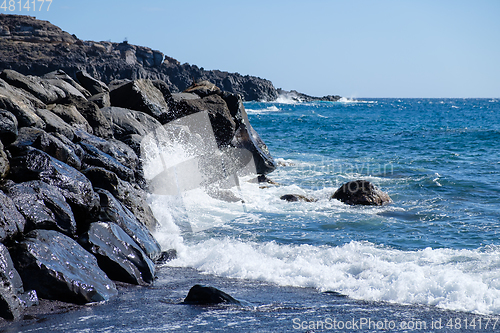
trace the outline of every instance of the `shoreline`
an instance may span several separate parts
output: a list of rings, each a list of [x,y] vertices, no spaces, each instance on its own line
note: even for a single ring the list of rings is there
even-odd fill
[[[236,329],[243,331],[308,331],[320,323],[326,324],[356,322],[360,325],[360,320],[366,319],[377,325],[394,323],[394,327],[382,327],[385,331],[398,332],[405,332],[409,329],[401,327],[404,322],[411,325],[426,325],[428,330],[432,324],[440,320],[442,327],[439,332],[456,332],[455,327],[446,326],[452,320],[453,326],[458,319],[463,324],[473,320],[492,323],[497,317],[457,311],[446,310],[431,306],[417,305],[403,305],[384,302],[372,302],[353,299],[326,292],[320,292],[313,288],[279,286],[265,282],[225,278],[204,274],[192,268],[164,267],[160,267],[158,280],[151,287],[124,286],[117,298],[102,304],[64,307],[64,303],[51,306],[59,306],[59,312],[43,312],[33,313],[31,318],[17,322],[0,322],[0,332],[26,332],[43,328],[56,332],[76,332],[86,329],[96,330],[106,327],[128,332],[140,331],[146,329],[153,332],[162,332],[170,330],[195,331],[211,329],[230,332]],[[251,303],[245,306],[229,305],[197,306],[182,304],[182,300],[187,294],[190,287],[197,283],[214,286],[239,299]],[[367,327],[356,329],[356,325],[352,331],[361,331]],[[462,331],[475,331],[471,327]],[[327,331],[333,328],[324,327]],[[205,318],[197,322],[197,318]],[[134,300],[140,302],[134,305]],[[370,328],[377,330],[381,327]]]

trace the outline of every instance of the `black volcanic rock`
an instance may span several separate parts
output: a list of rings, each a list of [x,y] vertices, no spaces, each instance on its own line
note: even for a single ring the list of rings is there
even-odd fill
[[[31,147],[27,147],[24,153],[12,159],[11,164],[11,172],[9,176],[16,182],[35,180],[39,180],[58,187],[74,211],[78,223],[84,222],[95,214],[99,208],[99,200],[93,189],[91,182],[81,173],[75,169],[55,159],[49,155],[37,149]]]
[[[280,196],[280,199],[289,202],[296,202],[300,201],[307,202],[313,202],[317,201],[316,199],[307,197],[303,195],[297,194],[288,194]]]
[[[57,187],[49,185],[40,181],[30,181],[18,184],[11,182],[3,186],[4,191],[13,201],[18,211],[23,215],[26,220],[25,232],[36,229],[50,229],[59,231],[70,236],[76,234],[77,226],[71,208]]]
[[[47,81],[38,77],[34,76],[26,76],[12,70],[5,69],[0,73],[0,77],[11,85],[24,90],[30,93],[42,102],[46,104],[53,103],[60,99],[66,97],[66,93],[61,89],[51,84]]]
[[[336,199],[350,205],[375,205],[379,206],[393,202],[388,195],[380,190],[370,182],[363,180],[358,180],[356,181],[352,181],[344,184],[332,195],[330,199]]]
[[[24,127],[35,126],[33,127],[44,128],[45,124],[41,118],[35,114],[36,107],[45,105],[42,102],[38,101],[38,103],[33,99],[28,98],[25,93],[11,86],[6,82],[0,78],[0,108],[11,112],[16,118],[19,126]]]
[[[72,141],[74,137],[74,128],[67,123],[56,114],[46,109],[37,109],[35,112],[37,116],[38,116],[44,121],[45,125],[45,130],[49,132],[60,133]]]
[[[10,164],[7,153],[4,151],[4,147],[1,141],[0,142],[0,179],[5,178],[10,170]]]
[[[23,303],[19,295],[24,293],[23,285],[20,277],[14,266],[9,252],[5,246],[0,243],[0,317],[10,320],[16,320],[21,318],[24,311]]]
[[[13,254],[13,260],[17,270],[21,276],[25,288],[36,290],[40,297],[82,304],[82,303],[97,302],[108,300],[118,294],[115,285],[98,266],[96,258],[84,249],[74,240],[62,234],[52,230],[35,230],[26,235],[25,239],[17,245]]]
[[[122,230],[117,224],[101,222],[96,222],[91,224],[88,232],[80,239],[83,246],[96,256],[100,267],[111,279],[139,285],[148,285],[152,283],[155,275],[155,270],[154,263],[144,253],[129,235]]]
[[[77,111],[85,118],[88,123],[92,128],[93,134],[105,139],[110,138],[113,136],[111,125],[107,119],[103,114],[98,105],[91,101],[81,97],[69,96],[62,100],[58,101],[58,105],[59,104],[67,105],[76,107]]]
[[[0,190],[0,242],[14,238],[18,233],[22,233],[24,230],[26,222],[23,216],[16,208],[14,203],[4,192]]]
[[[231,142],[234,147],[247,149],[252,153],[255,164],[257,174],[262,175],[272,172],[276,169],[276,164],[269,151],[267,146],[250,124],[249,119],[241,100],[240,98],[231,111],[234,116],[237,126],[238,126],[235,134]],[[226,97],[227,100],[230,97]]]
[[[144,112],[158,120],[163,119],[168,111],[168,106],[162,92],[156,88],[150,80],[141,79],[128,82],[110,91],[111,106],[121,107]]]
[[[155,230],[158,224],[158,222],[154,216],[146,200],[147,194],[137,186],[135,186],[128,182],[121,180],[117,175],[112,172],[100,167],[92,167],[82,171],[85,175],[92,183],[97,188],[102,188],[108,191],[121,202],[136,216],[138,220],[151,230]]]
[[[224,303],[241,305],[241,302],[237,300],[228,294],[216,288],[209,286],[205,286],[196,284],[189,290],[188,294],[182,303],[196,305],[211,305]]]
[[[32,144],[33,147],[45,152],[51,156],[64,163],[78,170],[81,169],[82,162],[80,158],[83,154],[82,149],[71,142],[66,136],[57,134],[53,135],[48,133],[41,133],[34,141]]]
[[[8,144],[12,142],[17,138],[18,132],[18,123],[16,118],[11,112],[4,110],[0,110],[0,139],[4,144]]]
[[[96,191],[100,197],[101,208],[99,216],[99,220],[104,221],[109,221],[117,224],[131,237],[152,260],[156,260],[161,251],[161,247],[145,225],[138,220],[131,211],[115,198],[109,191],[102,189],[96,189]]]
[[[109,89],[106,84],[96,79],[84,71],[79,71],[75,74],[77,79],[83,87],[89,91],[92,95],[95,95],[100,93],[109,92]]]

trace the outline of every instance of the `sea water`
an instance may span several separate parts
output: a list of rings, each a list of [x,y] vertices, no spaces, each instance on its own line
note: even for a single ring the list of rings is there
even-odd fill
[[[227,202],[213,198],[200,189],[187,191],[177,198],[151,194],[150,205],[162,226],[156,236],[164,249],[175,248],[179,257],[159,268],[157,281],[152,287],[127,289],[116,300],[79,311],[52,317],[45,322],[24,327],[24,331],[90,331],[94,332],[205,331],[316,331],[329,330],[352,331],[500,331],[500,213],[500,103],[498,99],[376,99],[354,100],[343,99],[337,102],[302,103],[283,100],[272,103],[244,103],[252,125],[266,143],[279,168],[267,176],[277,184],[257,184],[243,180],[232,191],[244,201]],[[346,205],[329,197],[345,182],[359,179],[368,180],[390,195],[394,203],[381,207],[358,207]],[[189,306],[180,304],[191,286],[197,283],[209,284],[247,302],[245,306]],[[283,194],[299,194],[317,200],[313,202],[287,202],[279,199]]]

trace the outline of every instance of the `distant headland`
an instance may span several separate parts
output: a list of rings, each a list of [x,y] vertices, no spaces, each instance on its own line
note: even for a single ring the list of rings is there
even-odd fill
[[[194,82],[209,80],[222,90],[241,95],[244,101],[276,101],[280,95],[291,96],[302,101],[320,100],[333,101],[340,99],[340,96],[313,97],[293,91],[290,92],[275,88],[271,81],[257,77],[215,70],[206,70],[202,67],[186,63],[182,64],[177,60],[151,48],[129,44],[126,40],[120,43],[105,41],[84,41],[47,21],[40,20],[30,16],[0,14],[0,47],[2,51],[0,62],[0,70],[11,69],[23,74],[40,76],[56,70],[62,70],[74,78],[77,71],[84,71],[107,84],[116,79],[147,79],[164,81],[172,93],[184,91]]]

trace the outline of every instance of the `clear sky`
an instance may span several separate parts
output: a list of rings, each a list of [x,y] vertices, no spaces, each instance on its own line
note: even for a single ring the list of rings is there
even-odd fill
[[[275,86],[288,90],[294,89],[312,95],[336,94],[349,97],[500,97],[500,0],[494,0],[428,0],[329,0],[278,0],[225,1],[219,0],[109,0],[53,0],[48,12],[45,3],[41,11],[29,12],[33,16],[46,20],[85,40],[122,42],[125,38],[131,43],[157,49],[183,63],[195,64],[206,69],[217,69],[262,77],[271,80]],[[15,9],[14,14],[27,14],[26,10]]]

